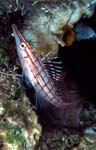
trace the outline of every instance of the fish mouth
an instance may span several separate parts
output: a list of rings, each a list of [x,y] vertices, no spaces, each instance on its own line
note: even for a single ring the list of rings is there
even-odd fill
[[[16,43],[17,47],[20,43],[26,42],[25,41],[23,37],[19,31],[18,30],[15,24],[12,24],[13,33],[16,41]]]

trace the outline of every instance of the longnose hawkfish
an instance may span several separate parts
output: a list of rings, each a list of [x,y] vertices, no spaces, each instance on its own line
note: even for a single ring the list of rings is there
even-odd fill
[[[59,79],[61,80],[61,76],[59,74],[63,71],[61,71],[59,66],[56,67],[55,65],[60,63],[58,62],[53,62],[51,63],[50,59],[49,62],[49,72],[48,74],[47,67],[47,61],[44,65],[41,59],[37,54],[35,50],[27,43],[22,35],[18,30],[15,24],[12,25],[13,31],[13,33],[16,41],[17,51],[21,64],[23,69],[23,73],[25,77],[26,81],[26,82],[30,83],[35,90],[36,95],[37,97],[41,97],[41,99],[43,99],[53,105],[58,107],[59,108],[65,107],[66,106],[71,105],[75,102],[71,101],[69,101],[65,100],[63,93],[62,87],[60,90],[60,85],[58,86],[57,84],[54,85],[53,81],[54,79],[56,84],[57,83],[58,83]],[[53,73],[55,69],[56,72],[57,70],[58,78],[55,79],[54,74],[53,77],[50,75],[50,70],[53,64],[54,67]],[[59,88],[58,90],[56,89]]]

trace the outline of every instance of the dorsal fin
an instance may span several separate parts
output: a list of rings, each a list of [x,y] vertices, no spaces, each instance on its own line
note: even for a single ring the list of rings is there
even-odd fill
[[[48,73],[52,80],[55,88],[58,94],[59,97],[60,95],[61,99],[63,99],[70,103],[71,102],[75,100],[80,98],[79,95],[79,93],[77,89],[77,84],[73,82],[66,71],[65,72],[64,66],[61,60],[59,59],[61,58],[56,57],[53,59],[49,59],[43,62],[43,64],[44,64],[46,68]]]
[[[59,80],[64,69],[63,64],[63,63],[60,59],[59,57],[55,57],[52,59],[50,59],[43,61],[44,66],[45,66],[47,71],[49,75],[52,79],[52,80],[56,81]]]

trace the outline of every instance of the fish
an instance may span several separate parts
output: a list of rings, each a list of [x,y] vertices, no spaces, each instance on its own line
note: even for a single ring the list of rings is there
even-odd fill
[[[70,101],[68,100],[71,99],[71,95],[69,93],[69,98],[68,97],[66,101],[66,94],[64,97],[63,89],[64,85],[62,85],[62,78],[63,68],[61,64],[63,63],[59,61],[58,62],[58,58],[54,58],[54,60],[52,60],[42,61],[40,57],[38,56],[36,52],[29,44],[24,38],[17,28],[18,27],[14,24],[12,25],[13,33],[15,38],[17,50],[18,55],[20,62],[22,66],[23,74],[25,78],[27,85],[31,85],[35,90],[35,96],[37,100],[36,102],[39,103],[41,98],[44,104],[46,102],[58,108],[63,108],[70,105],[74,104],[74,101],[72,100]],[[74,94],[74,90],[70,92],[72,93],[73,92]],[[67,93],[66,91],[65,93]],[[39,97],[39,101],[38,99]]]

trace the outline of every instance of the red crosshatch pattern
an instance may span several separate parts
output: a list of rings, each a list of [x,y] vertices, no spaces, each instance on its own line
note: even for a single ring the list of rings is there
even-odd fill
[[[39,83],[39,91],[36,92],[39,94],[43,94],[44,97],[51,101],[53,101],[54,98],[56,101],[56,96],[53,85],[46,71],[45,70],[44,66],[42,64],[39,59],[39,58],[34,56],[34,57],[30,57],[29,53],[27,53],[31,50],[27,48],[26,50],[26,54],[31,63],[30,63],[31,65],[28,64],[30,68],[32,75],[33,73],[33,78],[38,81],[37,84]],[[32,56],[32,54],[30,55]],[[55,101],[54,102],[55,104]]]
[[[41,95],[51,102],[52,103],[57,106],[61,106],[60,107],[64,105],[65,105],[62,99],[60,99],[60,98],[56,92],[54,88],[51,80],[44,67],[40,61],[39,58],[34,56],[33,58],[31,53],[31,58],[28,52],[32,49],[28,49],[28,47],[25,51],[26,53],[26,57],[25,59],[27,63],[27,67],[29,68],[29,75],[31,70],[31,74],[30,76],[34,78],[30,81],[32,81],[32,80],[36,82],[36,83],[35,87],[36,85],[38,86],[38,90],[37,93]],[[35,56],[35,53],[34,54]],[[67,106],[67,103],[66,104]]]
[[[31,49],[30,45],[26,42],[21,34],[18,30],[16,26],[17,25],[12,25],[17,45],[17,49],[19,56],[19,58],[23,67],[23,72],[25,68],[26,72],[27,70],[26,74],[28,75],[29,79],[34,87],[36,91],[37,93],[42,95],[43,97],[54,105],[58,107],[60,107],[65,106],[70,104],[68,103],[63,101],[63,100],[59,95],[59,93],[58,93],[53,85],[53,83],[46,70],[46,69],[41,61],[41,59],[37,56],[36,52],[32,49]],[[20,47],[20,46],[23,42],[23,46],[21,50]],[[37,87],[38,90],[36,90]],[[19,45],[18,43],[19,41]]]

